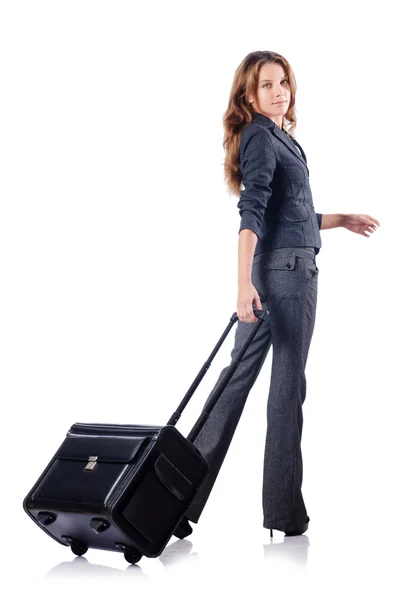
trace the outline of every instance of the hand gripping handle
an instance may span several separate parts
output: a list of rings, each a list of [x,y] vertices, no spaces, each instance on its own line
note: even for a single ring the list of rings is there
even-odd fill
[[[192,443],[201,429],[232,376],[251,342],[256,335],[264,320],[269,318],[269,311],[253,308],[253,312],[258,319],[256,326],[252,328],[252,331],[235,359],[231,363],[220,384],[205,411],[203,411],[187,437]],[[207,360],[203,365],[184,397],[177,409],[173,414],[166,425],[175,425],[179,419],[183,411],[211,364],[213,359],[217,353],[235,322],[240,321],[235,311],[231,317],[229,323],[214,348]]]

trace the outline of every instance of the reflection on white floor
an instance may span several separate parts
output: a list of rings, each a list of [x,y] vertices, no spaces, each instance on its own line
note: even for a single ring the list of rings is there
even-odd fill
[[[123,574],[130,577],[147,577],[141,566],[141,561],[150,560],[158,560],[166,568],[179,565],[183,565],[188,561],[191,563],[197,561],[198,557],[198,553],[193,550],[193,543],[185,539],[169,543],[169,544],[160,556],[154,559],[143,559],[138,563],[134,565],[126,563],[122,553],[118,553],[120,561],[120,568],[116,568],[90,562],[89,558],[85,556],[72,558],[71,560],[60,563],[53,567],[45,576],[46,578],[68,575],[77,576],[81,575],[110,576]],[[110,553],[104,552],[105,555]]]
[[[4,571],[11,576],[15,591],[20,585],[20,598],[28,592],[30,598],[66,598],[78,594],[84,585],[96,599],[114,597],[119,586],[125,581],[128,597],[137,590],[148,599],[161,597],[206,600],[214,592],[224,600],[226,596],[265,600],[271,595],[280,598],[355,598],[360,590],[380,595],[385,600],[397,597],[393,574],[394,570],[395,543],[388,530],[379,528],[375,533],[362,527],[363,515],[354,511],[353,503],[347,512],[348,519],[338,528],[343,511],[336,513],[335,523],[330,527],[329,510],[311,510],[309,530],[301,536],[284,536],[283,532],[276,530],[272,539],[269,530],[263,528],[260,503],[252,501],[253,495],[239,498],[237,492],[232,502],[226,507],[221,485],[198,524],[192,524],[193,534],[182,540],[172,537],[161,555],[154,558],[143,557],[136,565],[129,564],[122,553],[89,549],[83,557],[76,557],[68,547],[58,544],[33,524],[23,513],[14,516],[20,518],[21,535],[10,538],[7,554],[9,565]],[[22,539],[29,543],[22,554],[20,544]],[[254,508],[251,512],[242,510],[251,502]]]
[[[268,544],[264,544],[264,557],[266,562],[269,563],[281,562],[302,571],[305,570],[308,559],[309,538],[307,534],[304,534],[299,536],[287,536],[276,542],[272,541]]]
[[[62,577],[66,575],[75,576],[88,575],[104,577],[123,575],[130,577],[147,577],[140,563],[134,565],[128,564],[120,553],[120,567],[116,568],[94,563],[84,556],[71,558],[71,560],[62,562],[54,566],[44,577],[51,578]],[[263,546],[263,555],[266,563],[271,564],[273,568],[277,568],[277,564],[288,566],[299,571],[305,571],[308,555],[309,540],[307,535],[292,537],[287,537],[277,542],[271,541]],[[170,543],[159,557],[149,560],[158,560],[165,569],[180,567],[185,567],[187,563],[191,566],[199,560],[199,553],[194,550],[194,545],[191,541],[184,539]]]

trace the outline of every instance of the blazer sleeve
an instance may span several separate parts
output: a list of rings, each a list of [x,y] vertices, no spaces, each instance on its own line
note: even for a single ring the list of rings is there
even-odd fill
[[[324,216],[320,213],[315,213],[317,218],[319,229],[321,229],[322,220],[322,216]]]
[[[276,158],[274,148],[268,132],[262,128],[255,128],[246,140],[243,132],[240,143],[240,171],[242,175],[242,182],[245,189],[240,191],[240,197],[237,205],[241,219],[238,234],[242,230],[247,228],[253,230],[260,239],[261,224],[267,205],[269,199],[272,193],[271,183],[273,178],[276,167]]]

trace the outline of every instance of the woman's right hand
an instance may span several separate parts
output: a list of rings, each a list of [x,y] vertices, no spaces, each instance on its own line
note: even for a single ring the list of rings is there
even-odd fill
[[[240,321],[248,323],[258,321],[258,319],[253,312],[252,302],[255,301],[256,309],[262,310],[262,307],[259,295],[256,289],[253,285],[251,281],[239,285],[238,288],[237,311],[237,315]]]

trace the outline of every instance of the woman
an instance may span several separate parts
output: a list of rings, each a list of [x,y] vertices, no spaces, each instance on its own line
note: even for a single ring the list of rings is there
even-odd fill
[[[237,205],[241,219],[238,246],[238,273],[237,324],[234,347],[231,354],[233,361],[258,320],[252,309],[266,309],[269,313],[196,439],[195,444],[210,464],[210,475],[174,534],[181,538],[192,532],[188,520],[197,522],[207,500],[234,434],[248,395],[263,365],[272,344],[273,358],[267,408],[267,426],[263,478],[263,527],[277,529],[288,535],[300,535],[308,529],[309,519],[301,490],[303,473],[301,443],[303,419],[302,408],[306,394],[305,368],[315,323],[318,275],[316,257],[321,247],[320,230],[343,227],[368,237],[381,223],[368,215],[315,213],[309,182],[309,172],[304,151],[292,135],[296,125],[295,105],[296,85],[292,69],[286,59],[275,52],[259,51],[248,54],[236,71],[227,110],[224,117],[225,179],[230,191],[240,197]],[[206,403],[206,407],[228,367],[224,367]]]

